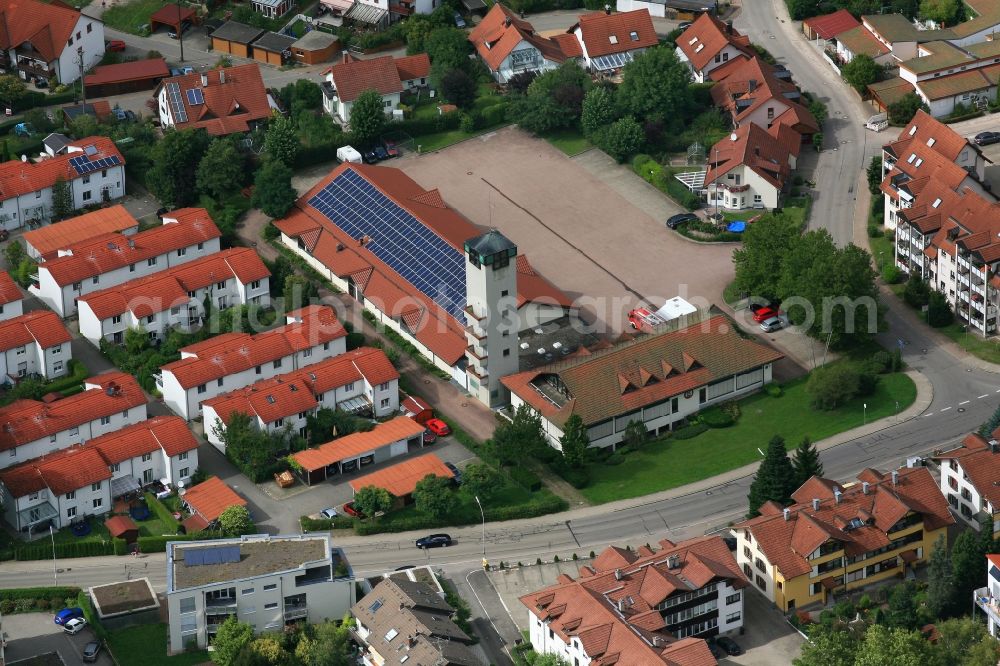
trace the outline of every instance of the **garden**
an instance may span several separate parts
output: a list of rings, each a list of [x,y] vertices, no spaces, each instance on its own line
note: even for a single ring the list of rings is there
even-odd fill
[[[135,626],[108,632],[107,645],[118,664],[144,664],[150,666],[196,666],[210,662],[210,654],[205,650],[189,650],[173,656],[168,656],[166,650],[168,639],[168,625],[160,623]]]

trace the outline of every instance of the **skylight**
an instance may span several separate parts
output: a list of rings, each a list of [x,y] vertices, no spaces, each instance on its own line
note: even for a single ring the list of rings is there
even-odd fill
[[[609,36],[609,40],[611,44],[618,44],[618,39],[616,35],[612,34],[610,35]]]
[[[922,158],[918,158],[915,163],[915,166],[918,167],[922,165],[923,160]]]
[[[941,198],[936,198],[932,205],[932,208],[937,208],[942,202]]]
[[[394,627],[386,633],[384,638],[387,643],[392,641],[398,634],[398,632]]]
[[[637,32],[635,31],[631,31],[630,34],[630,39],[633,41],[639,41],[639,37]]]
[[[696,36],[689,40],[689,45],[691,45],[697,42],[698,41],[698,37]]]
[[[916,132],[917,131],[917,127],[918,126],[914,125],[909,132],[909,136],[913,136]]]
[[[916,157],[915,153],[911,153],[911,154],[907,160],[907,163],[912,164],[916,158]]]
[[[936,143],[936,139],[932,137],[927,139],[927,145],[932,148],[935,143]]]
[[[699,44],[696,49],[695,52],[697,53],[704,49],[704,44]]]

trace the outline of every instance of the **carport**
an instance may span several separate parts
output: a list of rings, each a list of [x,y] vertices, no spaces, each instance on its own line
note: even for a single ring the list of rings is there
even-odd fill
[[[393,497],[397,508],[406,504],[415,489],[417,483],[428,475],[432,475],[452,480],[454,474],[435,454],[429,453],[385,468],[359,478],[350,481],[351,488],[355,493],[362,488],[370,485],[387,490]]]
[[[155,32],[160,27],[164,27],[178,35],[182,33],[181,26],[185,21],[192,23],[195,16],[195,11],[193,8],[183,7],[177,4],[167,4],[150,16],[150,28],[151,32]]]
[[[94,97],[106,97],[154,89],[161,80],[170,76],[169,70],[163,58],[155,58],[143,60],[95,67],[93,73],[86,75],[84,80],[88,95]]]
[[[212,33],[211,37],[213,50],[249,59],[251,51],[250,44],[264,34],[264,30],[233,21],[228,21]]]

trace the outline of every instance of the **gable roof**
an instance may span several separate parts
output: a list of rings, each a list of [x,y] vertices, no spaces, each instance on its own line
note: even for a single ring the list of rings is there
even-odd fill
[[[840,501],[824,492],[821,496],[812,498],[818,501],[819,509],[813,509],[813,501],[798,501],[788,508],[788,519],[780,512],[764,515],[738,523],[733,529],[746,529],[750,531],[769,562],[777,568],[786,580],[812,571],[808,557],[815,549],[830,540],[840,542],[849,556],[875,550],[890,543],[888,533],[897,522],[911,512],[921,515],[925,529],[937,529],[954,523],[949,507],[927,468],[900,468],[895,484],[890,475],[867,469],[857,476],[860,482],[849,486],[834,485],[832,489],[841,491]],[[806,482],[817,489],[830,488],[834,482],[823,479],[820,486],[811,480]]]
[[[241,497],[224,482],[216,476],[212,476],[201,483],[189,488],[183,497],[184,503],[188,505],[192,511],[209,523],[216,521],[224,511],[231,506],[247,506],[247,501]]]
[[[440,459],[436,454],[427,453],[384,468],[377,471],[349,481],[354,492],[366,486],[371,485],[385,489],[395,497],[402,497],[412,494],[417,483],[428,475],[433,475],[448,479],[452,478],[454,474]],[[409,420],[407,417],[398,417]]]
[[[111,206],[28,231],[23,234],[23,240],[43,258],[49,258],[60,250],[105,234],[114,233],[123,233],[128,230],[137,228],[140,224],[121,204]]]
[[[2,306],[17,301],[23,300],[23,295],[16,283],[7,271],[0,271],[0,306]]]
[[[169,78],[170,73],[165,61],[162,57],[105,65],[95,67],[92,74],[87,74],[84,79],[86,87],[114,83],[134,81],[153,78]]]
[[[50,310],[38,310],[28,312],[17,317],[4,321],[0,321],[0,351],[7,351],[30,344],[36,343],[43,351],[54,346],[71,342],[73,338],[59,316]]]
[[[739,166],[747,166],[775,188],[780,190],[790,174],[790,153],[787,140],[775,140],[783,130],[773,127],[775,135],[754,123],[746,123],[734,130],[731,134],[714,145],[709,152],[709,168],[706,175],[706,183],[716,182],[718,178]],[[784,132],[793,131],[786,127]]]
[[[406,56],[395,59],[395,64],[400,80],[405,82],[406,81],[429,77],[431,64],[428,53],[422,53],[414,55]]]
[[[393,56],[384,56],[365,60],[352,59],[333,65],[329,70],[334,86],[341,101],[346,102],[354,101],[364,90],[373,89],[381,95],[385,95],[402,92],[403,87],[397,67]]]
[[[47,63],[57,60],[68,45],[68,41],[82,15],[64,3],[47,3],[34,0],[1,0],[0,5],[0,49],[6,50],[21,46],[28,41]],[[99,19],[89,19],[96,23],[100,23]]]
[[[836,40],[854,55],[868,55],[875,58],[888,54],[891,50],[880,41],[870,32],[863,25],[859,25],[836,35]]]
[[[85,445],[98,451],[109,466],[159,450],[171,457],[198,449],[198,442],[182,417],[171,415],[167,416],[157,416],[89,440]]]
[[[580,38],[590,58],[619,53],[656,46],[659,42],[648,10],[644,8],[639,10],[610,13],[598,12],[581,15],[577,23],[567,31],[572,33],[578,28],[580,32]]]
[[[98,482],[102,482],[111,478],[111,473],[107,464],[95,449],[81,445],[76,445],[43,456],[14,467],[0,471],[0,481],[16,499],[47,488],[56,496],[68,493]]]
[[[991,444],[977,433],[971,433],[964,438],[960,447],[935,456],[935,459],[945,461],[952,460],[958,464],[980,496],[989,501],[993,506],[995,511],[1000,510],[1000,487],[996,483],[1000,478],[1000,454],[996,453]]]
[[[93,136],[75,141],[68,146],[66,153],[42,159],[36,162],[15,160],[0,163],[0,201],[49,188],[60,178],[68,182],[85,176],[70,164],[71,160],[84,156],[91,162],[107,158],[113,158],[119,160],[115,167],[125,165],[124,159],[113,142],[108,137]]]
[[[164,79],[157,88],[155,96],[159,97],[160,90],[169,83],[179,85],[181,102],[184,106],[188,120],[182,123],[177,122],[176,115],[172,113],[175,128],[204,128],[210,135],[220,136],[249,130],[252,122],[268,119],[274,111],[262,78],[259,67],[255,62],[224,68],[213,69],[203,73],[193,73]],[[201,89],[204,103],[192,105],[186,92],[193,89]],[[208,85],[203,85],[202,76],[206,77]],[[218,36],[218,30],[213,36]]]
[[[559,41],[539,36],[531,24],[521,18],[512,10],[497,2],[476,26],[470,32],[468,38],[475,48],[478,54],[491,70],[496,70],[518,45],[525,42],[536,48],[545,59],[556,62],[563,62],[568,56],[563,52]]]
[[[127,374],[115,371],[88,378],[83,392],[49,403],[39,401],[22,399],[0,409],[0,422],[4,424],[0,434],[0,451],[4,451],[81,425],[146,403],[146,398],[135,378]]]
[[[501,378],[502,383],[551,422],[561,426],[573,414],[578,414],[587,426],[651,405],[726,377],[745,372],[780,359],[782,354],[757,342],[742,339],[723,315],[702,314],[676,320],[651,335],[645,335],[586,355],[571,357],[557,363]],[[684,326],[675,330],[671,326]]]
[[[677,46],[688,60],[696,71],[702,70],[719,53],[727,46],[732,46],[749,58],[749,38],[744,36],[730,25],[706,12],[700,15],[676,40]]]
[[[840,9],[830,14],[806,18],[803,22],[807,26],[822,39],[829,40],[841,33],[857,26],[861,25],[860,21],[853,16],[847,9]]]

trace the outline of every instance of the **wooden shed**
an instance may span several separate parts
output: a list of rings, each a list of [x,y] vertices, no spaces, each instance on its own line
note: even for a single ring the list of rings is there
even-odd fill
[[[271,32],[266,32],[256,39],[251,45],[253,59],[259,62],[281,67],[285,59],[285,54],[291,55],[290,46],[297,40],[293,37]]]
[[[311,30],[291,45],[292,56],[296,61],[307,65],[318,64],[331,61],[341,48],[338,37],[320,30]]]
[[[212,33],[211,37],[213,50],[245,58],[250,58],[252,49],[250,45],[263,34],[264,30],[233,21],[228,21]]]
[[[105,526],[108,530],[111,537],[124,539],[128,543],[133,543],[137,541],[139,534],[139,528],[129,516],[121,515],[117,515],[110,518],[105,521]]]

